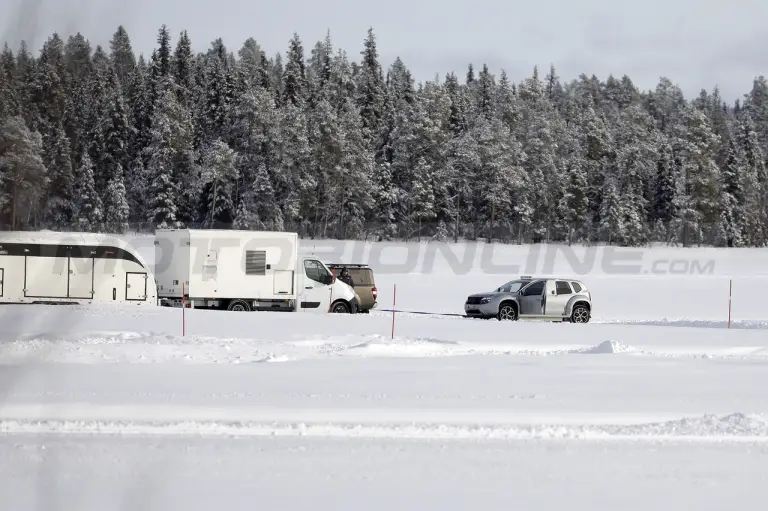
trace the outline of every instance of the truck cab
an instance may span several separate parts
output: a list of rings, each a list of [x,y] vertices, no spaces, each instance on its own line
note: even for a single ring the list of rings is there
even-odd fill
[[[359,303],[359,312],[364,313],[368,313],[377,306],[378,293],[372,268],[369,265],[361,263],[350,264],[344,263],[334,263],[326,265],[337,277],[345,268],[352,280],[354,290],[358,295]]]
[[[324,263],[315,257],[311,256],[300,256],[300,269],[298,281],[299,311],[311,311],[341,313],[357,313],[360,306],[360,300],[354,289],[336,278]]]

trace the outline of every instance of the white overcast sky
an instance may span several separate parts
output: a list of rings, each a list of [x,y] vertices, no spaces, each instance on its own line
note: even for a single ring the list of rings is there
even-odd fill
[[[386,67],[398,55],[409,67],[418,82],[453,70],[463,76],[470,61],[478,68],[485,62],[496,75],[504,68],[515,82],[529,75],[535,64],[544,72],[552,62],[565,82],[583,73],[600,77],[628,75],[642,89],[653,88],[661,76],[667,76],[690,97],[717,84],[726,100],[733,101],[748,91],[755,76],[768,73],[768,31],[764,28],[768,13],[767,0],[696,1],[692,0],[644,0],[638,3],[609,0],[552,0],[541,2],[514,0],[377,0],[99,0],[0,0],[0,37],[15,47],[23,37],[36,52],[51,33],[57,31],[64,37],[80,30],[92,43],[106,46],[118,24],[126,26],[136,51],[151,54],[158,28],[165,22],[175,40],[182,29],[188,29],[196,50],[204,51],[215,38],[222,37],[230,51],[237,51],[245,39],[253,36],[269,54],[284,52],[294,31],[299,33],[307,51],[330,30],[335,47],[342,47],[357,61],[368,26],[374,27],[382,62]]]

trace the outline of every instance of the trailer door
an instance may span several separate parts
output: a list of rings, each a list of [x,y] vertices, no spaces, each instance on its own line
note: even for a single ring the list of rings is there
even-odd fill
[[[24,296],[30,298],[67,298],[68,290],[68,275],[69,257],[47,257],[25,256],[25,281]]]
[[[2,268],[0,268],[0,297],[3,297],[4,287],[3,283],[4,279],[4,269]]]
[[[145,301],[147,298],[147,273],[126,272],[126,293],[125,297],[126,301]]]
[[[86,299],[91,300],[94,295],[94,258],[69,258],[69,266],[68,297],[75,299]]]

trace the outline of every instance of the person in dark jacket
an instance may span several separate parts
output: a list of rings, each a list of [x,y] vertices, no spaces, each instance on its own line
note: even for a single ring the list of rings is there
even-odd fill
[[[352,278],[349,274],[347,267],[343,268],[338,278],[341,281],[345,283],[354,289],[354,284]]]

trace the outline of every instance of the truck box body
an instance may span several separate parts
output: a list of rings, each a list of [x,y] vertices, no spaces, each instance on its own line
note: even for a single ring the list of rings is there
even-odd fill
[[[182,229],[178,230],[157,230],[156,235],[156,255],[155,268],[159,297],[180,298],[182,290],[181,283],[185,284],[185,295],[199,298],[226,299],[283,300],[296,298],[296,268],[298,253],[298,234],[292,233],[222,230],[201,230]]]

